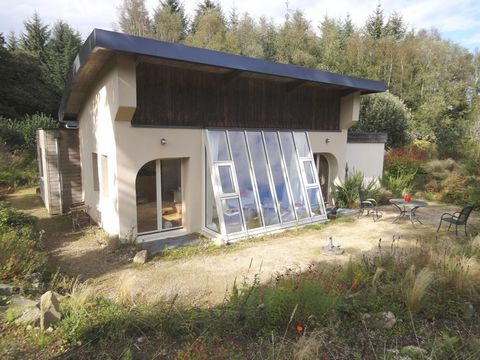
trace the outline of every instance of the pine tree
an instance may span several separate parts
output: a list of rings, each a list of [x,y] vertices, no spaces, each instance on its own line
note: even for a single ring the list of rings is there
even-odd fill
[[[165,1],[161,1],[154,14],[154,34],[157,39],[172,42],[179,42],[185,38],[186,34],[187,22],[183,5],[177,0],[169,0]]]
[[[344,21],[343,22],[341,31],[344,37],[346,38],[355,33],[355,27],[353,23],[353,22],[349,13],[347,13],[347,16],[346,16]]]
[[[221,15],[223,23],[224,21],[225,23],[222,10],[219,4],[214,2],[215,1],[208,0],[204,0],[204,1],[198,4],[196,9],[195,12],[194,18],[191,24],[191,30],[190,28],[191,33],[195,33],[197,30],[198,24],[201,17],[211,10],[215,10]]]
[[[68,24],[62,21],[58,21],[53,27],[51,37],[46,48],[46,60],[44,65],[49,82],[55,87],[57,94],[61,95],[72,63],[81,45],[81,38],[79,33],[71,28]]]
[[[138,36],[146,37],[150,37],[153,35],[152,24],[145,6],[145,0],[123,0],[122,4],[119,8],[119,17],[118,24],[122,32]]]
[[[226,50],[226,30],[227,30],[223,14],[216,8],[206,10],[204,14],[199,17],[195,33],[191,33],[187,39],[187,43],[199,47],[222,51]]]
[[[15,34],[15,32],[11,31],[9,34],[7,41],[7,47],[8,51],[13,52],[15,52],[18,48],[19,45],[18,40]]]
[[[274,20],[269,20],[263,16],[259,18],[260,45],[262,46],[263,54],[264,58],[272,61],[276,59],[277,55],[276,43],[277,35],[277,30],[273,21]]]
[[[389,18],[386,25],[385,26],[384,31],[385,35],[394,37],[397,41],[405,37],[406,31],[406,27],[403,21],[401,14],[395,11],[389,16]]]
[[[48,27],[48,25],[44,25],[37,12],[34,12],[32,18],[24,22],[25,32],[22,34],[20,44],[21,49],[27,52],[31,55],[43,62],[45,53],[45,48],[49,38],[50,34]]]
[[[384,16],[382,7],[379,2],[376,8],[374,14],[369,16],[366,23],[365,28],[368,35],[377,40],[383,36],[384,32]]]

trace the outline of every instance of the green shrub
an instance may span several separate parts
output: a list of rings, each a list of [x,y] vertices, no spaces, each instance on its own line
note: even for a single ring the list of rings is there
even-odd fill
[[[25,276],[34,272],[43,271],[46,264],[46,257],[40,249],[40,245],[41,235],[31,227],[26,226],[8,231],[0,232],[0,279],[5,280],[16,280],[24,278]]]
[[[386,172],[380,181],[382,186],[391,191],[394,197],[401,197],[405,193],[411,192],[412,185],[416,174],[414,173],[406,174],[392,175]]]
[[[13,120],[0,117],[0,142],[6,146],[8,150],[12,151],[19,150],[25,151],[32,155],[35,154],[36,146],[36,131],[40,128],[58,128],[60,123],[49,116],[39,113],[32,115],[26,115],[23,119]]]
[[[380,132],[387,133],[388,137],[386,145],[388,148],[401,146],[408,143],[409,135],[407,131],[411,115],[409,110],[400,98],[390,93],[386,92],[384,93],[362,96],[359,120],[351,129],[352,132]]]
[[[5,149],[5,146],[0,144],[0,185],[13,187],[26,186],[31,186],[36,184],[38,180],[38,175],[37,162],[33,156],[24,151],[16,151],[12,153]]]
[[[0,203],[0,279],[7,280],[21,279],[32,272],[43,271],[46,263],[46,257],[41,250],[41,233],[35,229],[35,218],[29,215],[7,206],[5,203]]]

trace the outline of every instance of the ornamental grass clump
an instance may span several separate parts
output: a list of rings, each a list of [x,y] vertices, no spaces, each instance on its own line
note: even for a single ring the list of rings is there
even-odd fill
[[[434,274],[429,268],[424,268],[415,275],[414,272],[414,267],[412,266],[406,275],[406,280],[407,284],[405,290],[406,300],[406,304],[409,310],[413,312],[420,310],[422,305],[422,301],[426,295],[427,291],[434,281]]]

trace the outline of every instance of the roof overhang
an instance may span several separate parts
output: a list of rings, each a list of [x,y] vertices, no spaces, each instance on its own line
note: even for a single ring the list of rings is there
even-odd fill
[[[334,87],[348,91],[358,91],[362,94],[381,92],[388,90],[385,82],[345,76],[340,74],[311,69],[293,65],[279,63],[221,52],[198,48],[98,29],[94,29],[82,46],[72,65],[62,98],[58,114],[60,121],[74,120],[79,112],[93,81],[107,61],[117,52],[133,54],[142,57],[154,58],[179,63],[186,63],[206,67],[222,68],[230,72],[232,78],[247,73],[292,80],[287,88],[287,92],[305,83],[316,83],[325,87]],[[227,75],[226,81],[230,81]]]

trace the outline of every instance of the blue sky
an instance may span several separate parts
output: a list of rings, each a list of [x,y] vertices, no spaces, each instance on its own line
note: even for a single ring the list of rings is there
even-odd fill
[[[424,28],[428,29],[434,27],[438,29],[444,38],[450,39],[473,51],[480,48],[480,0],[396,0],[380,0],[386,16],[395,10],[399,11],[409,26],[417,29]],[[46,23],[52,23],[61,18],[79,30],[85,38],[94,27],[108,29],[112,29],[117,17],[117,8],[122,0],[78,0],[74,1],[60,0],[0,0],[0,32],[7,34],[12,30],[20,34],[23,30],[23,21],[37,10]],[[288,6],[290,10],[298,9],[303,10],[315,29],[325,15],[336,18],[344,17],[348,12],[355,23],[361,26],[376,7],[378,0],[288,0]],[[246,11],[255,16],[265,15],[272,18],[278,23],[282,22],[287,10],[285,0],[262,1],[256,0],[219,0],[225,11],[235,6],[240,13]],[[184,0],[185,7],[189,15],[193,14],[198,0]],[[147,9],[152,12],[159,0],[146,0]]]

